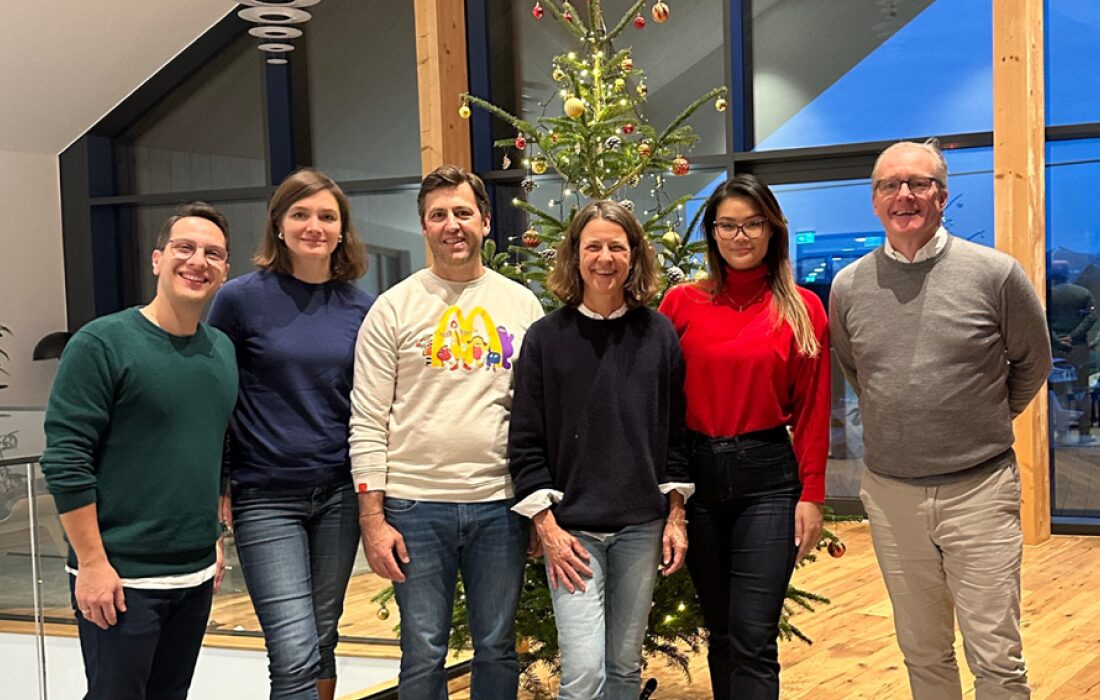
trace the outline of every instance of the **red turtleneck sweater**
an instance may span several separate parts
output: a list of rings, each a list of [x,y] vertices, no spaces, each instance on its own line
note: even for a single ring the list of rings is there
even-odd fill
[[[815,358],[799,355],[791,328],[785,322],[777,327],[765,264],[749,270],[726,270],[726,284],[723,295],[713,300],[705,283],[681,285],[669,291],[659,309],[672,320],[680,338],[685,365],[686,424],[689,429],[712,437],[733,436],[783,425],[792,426],[794,450],[800,469],[804,501],[824,502],[825,490],[824,477],[829,445],[831,387],[827,317],[821,301],[811,292],[799,287],[822,350]]]

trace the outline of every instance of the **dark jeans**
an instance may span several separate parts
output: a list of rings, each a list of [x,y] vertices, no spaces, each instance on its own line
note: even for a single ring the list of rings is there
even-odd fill
[[[76,616],[88,687],[84,700],[183,700],[187,697],[210,611],[212,596],[212,580],[191,588],[164,590],[124,589],[127,611],[119,614],[117,624],[104,630],[84,619],[75,602],[75,576],[69,576],[73,607]]]
[[[232,496],[236,545],[248,590],[265,636],[271,683],[270,698],[280,700],[313,700],[317,699],[316,680],[336,678],[334,651],[338,640],[338,624],[359,541],[357,498],[350,481],[340,486],[296,489],[233,488]]]
[[[697,491],[688,504],[690,545],[687,562],[699,597],[709,635],[708,659],[714,699],[773,700],[779,697],[778,624],[797,552],[794,542],[794,514],[801,492],[797,463],[784,429],[773,429],[736,438],[696,440],[692,452],[691,464]]]

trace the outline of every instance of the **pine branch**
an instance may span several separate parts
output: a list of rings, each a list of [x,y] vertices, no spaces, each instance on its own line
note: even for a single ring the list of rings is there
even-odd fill
[[[670,134],[705,103],[727,93],[727,88],[723,86],[711,90],[699,97],[684,110],[669,124],[658,138],[658,143],[663,143]]]
[[[564,17],[564,11],[557,6],[553,0],[545,0],[544,5],[556,19],[568,29],[575,36],[579,39],[583,40],[585,36],[585,30],[580,27],[577,21],[576,13],[574,13],[574,22],[569,22]]]
[[[661,209],[645,223],[643,227],[646,231],[655,230],[657,224],[680,206],[687,203],[692,198],[692,194],[686,194],[675,200],[665,207]]]
[[[606,35],[606,41],[610,42],[614,39],[629,25],[633,18],[638,14],[640,10],[645,4],[646,0],[636,0],[636,2],[627,10],[619,21],[611,31]]]
[[[538,133],[535,125],[525,120],[518,118],[505,110],[487,101],[465,92],[459,96],[465,101],[477,106],[487,111],[513,126],[518,131],[530,138],[537,138]]]

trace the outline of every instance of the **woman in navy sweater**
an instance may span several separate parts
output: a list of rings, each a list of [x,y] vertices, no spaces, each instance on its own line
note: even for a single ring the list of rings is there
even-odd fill
[[[227,282],[212,305],[208,322],[226,333],[234,343],[240,372],[239,398],[230,424],[227,458],[231,490],[223,500],[223,516],[235,526],[237,548],[248,589],[266,638],[272,699],[333,699],[336,682],[334,656],[338,623],[359,540],[358,509],[350,475],[348,437],[355,337],[374,298],[353,283],[366,269],[366,251],[351,222],[347,197],[331,179],[315,170],[303,169],[289,176],[271,198],[263,239],[254,260],[260,270]]]
[[[630,212],[614,201],[590,202],[576,214],[557,251],[556,266],[548,281],[549,289],[567,305],[529,327],[518,363],[509,437],[509,462],[519,503],[512,509],[532,519],[544,550],[562,656],[561,699],[636,699],[639,693],[641,653],[657,569],[669,576],[683,565],[687,544],[684,502],[691,493],[684,444],[683,370],[677,335],[668,319],[645,306],[655,297],[658,285],[653,256],[641,227]]]

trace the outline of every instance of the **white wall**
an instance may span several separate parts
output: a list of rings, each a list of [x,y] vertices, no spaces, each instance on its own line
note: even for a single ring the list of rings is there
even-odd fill
[[[9,384],[8,388],[0,390],[0,406],[43,406],[58,361],[31,362],[32,351],[36,341],[49,332],[66,329],[64,275],[57,156],[0,151],[0,211],[6,221],[0,225],[0,324],[9,327],[14,335],[0,338],[0,347],[12,358],[3,365],[11,376],[0,375],[0,384]]]

